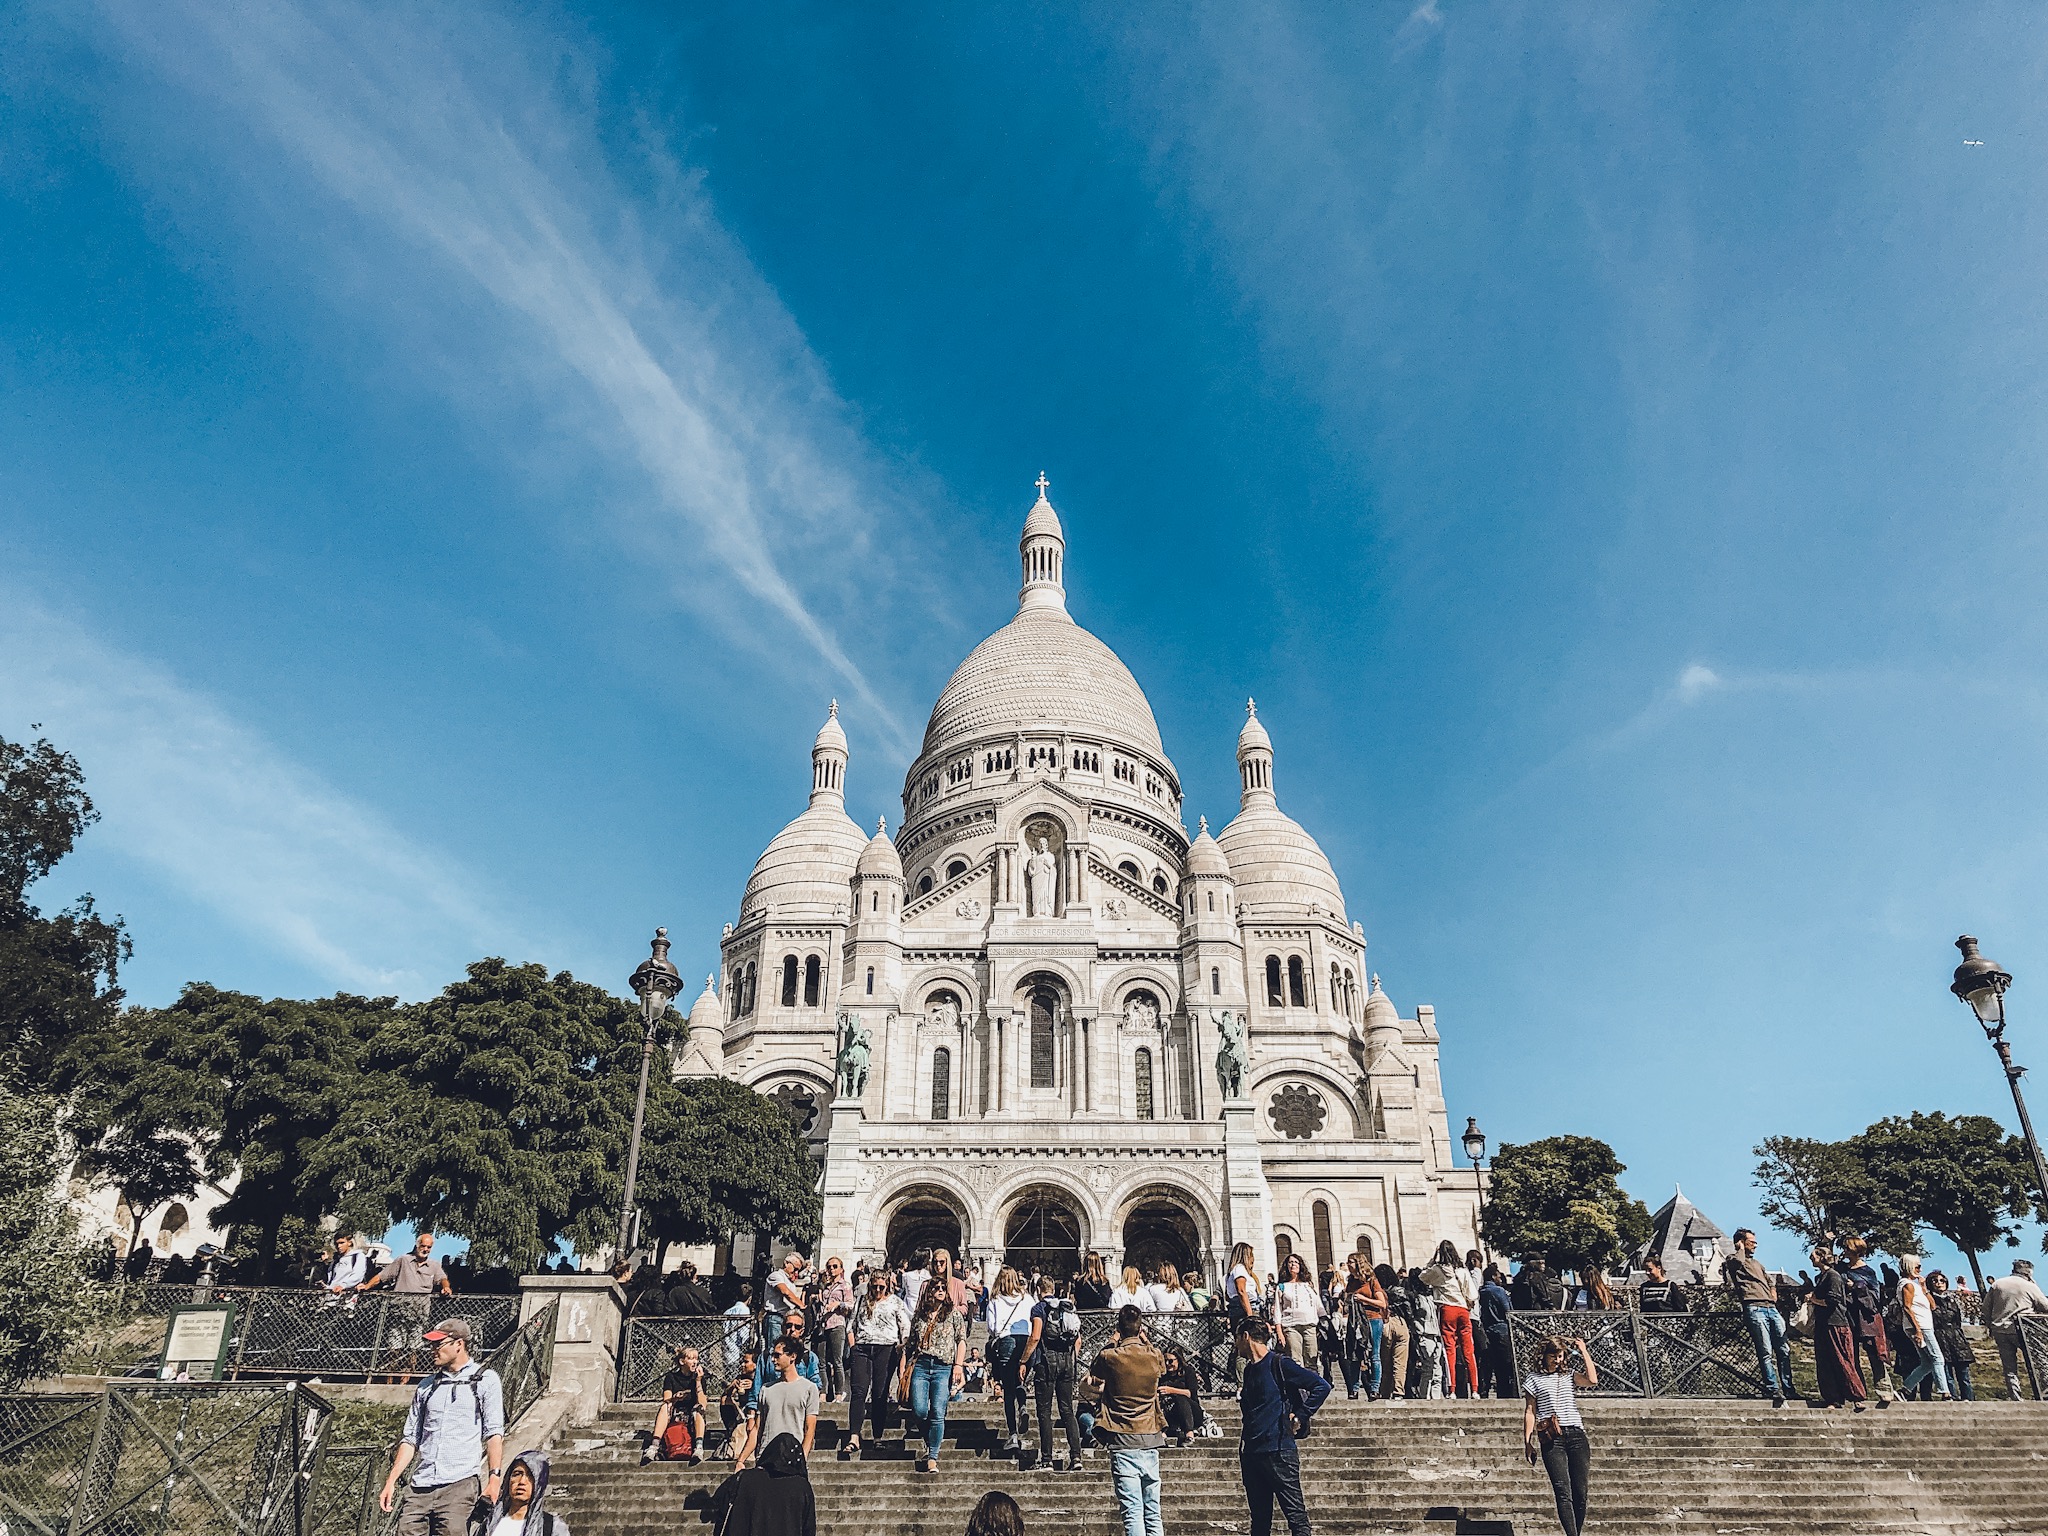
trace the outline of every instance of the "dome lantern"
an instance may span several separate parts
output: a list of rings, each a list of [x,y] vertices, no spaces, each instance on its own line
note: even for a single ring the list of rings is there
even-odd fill
[[[837,703],[835,698],[831,703],[827,720],[816,737],[812,751],[813,777],[810,803],[816,805],[824,801],[844,805],[844,774],[849,754],[847,739],[837,720]]]
[[[1019,610],[1050,609],[1065,613],[1065,597],[1063,577],[1064,539],[1060,521],[1046,494],[1048,482],[1042,471],[1036,482],[1039,494],[1027,517],[1020,540],[1022,575]]]
[[[1237,748],[1242,790],[1241,805],[1276,805],[1272,776],[1273,749],[1270,737],[1257,717],[1255,700],[1247,699],[1247,721],[1241,732]]]

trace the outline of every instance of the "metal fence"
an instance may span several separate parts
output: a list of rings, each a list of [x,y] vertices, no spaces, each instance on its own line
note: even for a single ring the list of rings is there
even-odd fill
[[[391,1454],[386,1446],[356,1445],[323,1449],[312,1480],[305,1536],[388,1536],[397,1524],[398,1508],[387,1514],[378,1507],[378,1497]]]
[[[326,1401],[300,1384],[118,1384],[94,1396],[16,1395],[0,1398],[0,1525],[16,1536],[157,1536],[161,1533],[206,1532],[229,1536],[305,1536],[321,1430],[332,1410]]]
[[[1771,1393],[1759,1372],[1745,1316],[1735,1312],[1647,1313],[1628,1310],[1511,1313],[1510,1330],[1517,1380],[1535,1367],[1541,1341],[1554,1337],[1584,1340],[1597,1370],[1596,1395],[1643,1397],[1769,1397]]]
[[[2024,1358],[2032,1379],[2035,1399],[2048,1399],[2048,1317],[2036,1314],[2023,1315],[2017,1320]]]
[[[155,1376],[169,1309],[186,1305],[232,1301],[237,1309],[226,1374],[230,1379],[279,1378],[367,1379],[377,1375],[418,1375],[432,1368],[431,1349],[422,1343],[423,1332],[446,1319],[461,1317],[471,1322],[475,1353],[485,1357],[509,1339],[518,1327],[518,1296],[399,1296],[381,1291],[338,1297],[323,1291],[283,1288],[132,1284],[121,1289],[114,1323],[97,1338],[91,1351],[66,1362],[71,1369],[106,1375]]]
[[[509,1428],[549,1389],[560,1308],[560,1298],[551,1301],[494,1350],[489,1352],[484,1363],[499,1374],[502,1386],[505,1422]]]

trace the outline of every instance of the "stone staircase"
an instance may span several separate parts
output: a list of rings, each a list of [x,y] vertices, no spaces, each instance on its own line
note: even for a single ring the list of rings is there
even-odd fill
[[[1584,1406],[1594,1452],[1589,1530],[1662,1536],[1871,1536],[1878,1532],[2048,1536],[2048,1403],[1904,1404],[1859,1415],[1719,1400],[1594,1400]],[[1348,1402],[1339,1391],[1324,1408],[1302,1450],[1304,1487],[1313,1524],[1328,1536],[1514,1531],[1527,1535],[1557,1531],[1547,1478],[1521,1459],[1519,1402]],[[1103,1451],[1077,1472],[1024,1471],[1001,1451],[1001,1408],[978,1402],[953,1405],[939,1474],[920,1477],[894,1435],[855,1464],[837,1460],[845,1405],[830,1406],[811,1464],[822,1532],[902,1536],[958,1536],[981,1493],[999,1487],[1018,1498],[1033,1536],[1121,1536]],[[641,1434],[651,1408],[607,1408],[596,1425],[569,1432],[556,1446],[550,1503],[580,1536],[667,1536],[704,1525],[730,1463],[639,1465]],[[1221,1400],[1207,1405],[1225,1436],[1162,1451],[1165,1526],[1170,1536],[1210,1536],[1249,1529],[1236,1467],[1236,1405]]]

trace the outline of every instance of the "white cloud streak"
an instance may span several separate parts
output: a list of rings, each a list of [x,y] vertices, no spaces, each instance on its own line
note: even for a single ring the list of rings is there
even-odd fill
[[[630,453],[666,515],[600,507],[611,533],[657,564],[680,602],[737,584],[751,611],[732,615],[727,637],[774,651],[786,635],[848,686],[901,748],[909,735],[828,625],[809,589],[839,582],[885,510],[860,485],[877,481],[824,373],[786,313],[687,174],[672,174],[657,207],[635,203],[612,177],[602,133],[562,82],[588,73],[582,61],[486,17],[441,18],[430,8],[367,9],[347,3],[290,6],[103,0],[119,49],[198,100],[235,172],[266,182],[293,176],[346,205],[369,228],[416,250],[510,322],[507,336],[477,338],[527,367],[551,365],[585,387],[598,408],[586,423],[594,459]],[[471,389],[496,382],[497,358],[477,357]],[[401,293],[419,273],[387,273]]]
[[[95,834],[242,930],[341,988],[416,997],[434,992],[476,954],[504,952],[510,925],[488,908],[463,870],[428,851],[150,661],[113,649],[19,591],[0,586],[0,719],[15,736],[32,723],[82,762],[102,824]]]

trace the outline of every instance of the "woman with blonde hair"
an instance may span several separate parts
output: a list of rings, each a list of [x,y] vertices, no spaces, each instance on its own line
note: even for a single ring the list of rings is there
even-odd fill
[[[1183,1287],[1178,1269],[1172,1262],[1162,1262],[1159,1266],[1157,1280],[1145,1288],[1150,1302],[1148,1310],[1157,1313],[1169,1313],[1192,1311],[1193,1307],[1190,1297]]]
[[[1082,1269],[1074,1282],[1073,1297],[1076,1308],[1083,1310],[1100,1310],[1108,1308],[1112,1287],[1100,1252],[1090,1251],[1086,1256]]]
[[[984,1315],[987,1327],[986,1356],[992,1377],[1003,1393],[1007,1434],[1005,1449],[1014,1455],[1021,1451],[1021,1438],[1027,1423],[1022,1362],[1031,1333],[1035,1297],[1029,1292],[1021,1272],[1006,1263],[1000,1270],[984,1302]]]
[[[1136,1306],[1142,1312],[1149,1312],[1153,1310],[1141,1272],[1135,1266],[1127,1265],[1122,1270],[1120,1284],[1111,1291],[1108,1305],[1111,1310],[1117,1310],[1127,1305]]]

